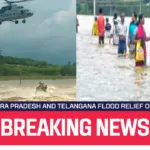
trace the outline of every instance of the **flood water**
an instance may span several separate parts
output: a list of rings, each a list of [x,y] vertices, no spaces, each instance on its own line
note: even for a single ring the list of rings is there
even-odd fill
[[[0,81],[0,100],[13,101],[63,101],[70,101],[75,100],[76,94],[76,80],[74,79],[63,79],[59,80],[40,80],[48,86],[47,92],[42,92],[40,91],[36,93],[36,87],[38,86],[39,80],[23,80],[21,85],[20,86],[20,81],[15,80],[13,81]]]
[[[147,62],[148,66],[144,68],[136,70],[135,67],[135,62],[134,57],[130,57],[129,55],[125,57],[119,57],[117,53],[118,47],[108,43],[108,38],[105,42],[106,44],[102,46],[98,46],[98,38],[93,36],[92,35],[92,25],[94,20],[93,16],[78,16],[80,26],[79,27],[79,32],[77,35],[77,99],[81,101],[122,101],[146,101],[150,100],[150,46],[150,42],[147,42],[147,48],[148,58]],[[145,19],[145,28],[146,32],[150,37],[150,29],[149,27],[150,23],[150,19]],[[126,18],[126,23],[129,23],[131,20],[131,18]],[[112,25],[112,17],[109,17],[110,22]]]

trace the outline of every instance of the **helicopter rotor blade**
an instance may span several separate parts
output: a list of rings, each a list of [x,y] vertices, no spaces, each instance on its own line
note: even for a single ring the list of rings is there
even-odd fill
[[[18,3],[30,1],[34,1],[32,0],[25,0],[13,1],[5,0],[5,2],[9,4]]]
[[[7,3],[10,4],[10,1],[6,0],[3,0]]]
[[[18,1],[12,1],[12,3],[18,3],[23,2],[32,1],[34,0],[20,0]]]

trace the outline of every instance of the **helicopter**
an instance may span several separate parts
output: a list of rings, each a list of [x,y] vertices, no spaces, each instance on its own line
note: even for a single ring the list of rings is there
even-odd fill
[[[24,2],[31,1],[33,0],[25,0],[13,1],[5,0],[5,1],[8,5],[1,8],[0,11],[0,24],[2,24],[2,22],[7,21],[15,22],[15,24],[17,24],[20,22],[17,20],[22,19],[23,19],[22,22],[22,23],[26,23],[25,17],[26,18],[28,18],[33,16],[33,11],[32,13],[29,9],[25,9],[24,6],[19,6],[14,3],[19,3]]]

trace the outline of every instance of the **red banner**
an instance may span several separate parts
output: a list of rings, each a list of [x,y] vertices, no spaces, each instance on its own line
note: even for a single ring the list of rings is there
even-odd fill
[[[132,112],[104,112],[97,111],[93,112],[0,112],[0,144],[3,145],[150,145],[150,112],[140,112],[136,111]]]

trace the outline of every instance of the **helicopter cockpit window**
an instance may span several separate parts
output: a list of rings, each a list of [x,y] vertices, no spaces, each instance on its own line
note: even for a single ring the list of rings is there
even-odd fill
[[[11,6],[5,6],[7,7],[2,7],[2,10],[1,8],[2,13],[7,12],[5,11],[11,10]]]

